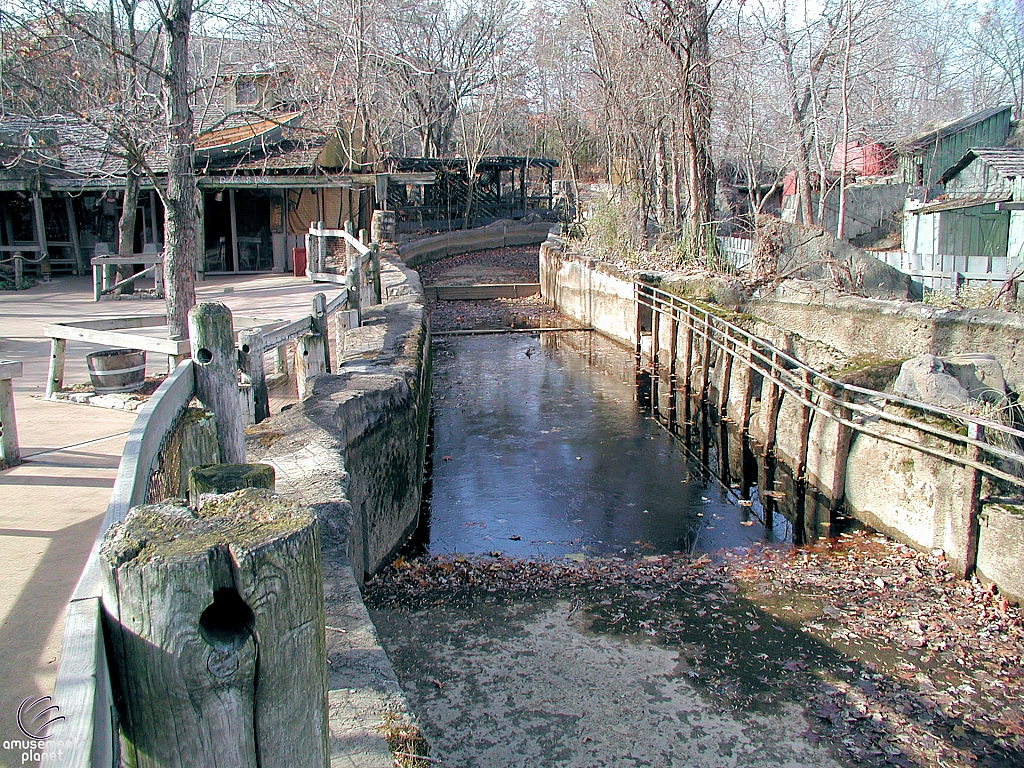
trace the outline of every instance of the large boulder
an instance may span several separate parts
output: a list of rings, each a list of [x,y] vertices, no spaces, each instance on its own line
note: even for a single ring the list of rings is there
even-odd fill
[[[1006,402],[1006,384],[1000,364],[993,356],[979,353],[967,353],[942,358],[929,354],[910,359],[902,364],[899,375],[893,385],[893,393],[899,396],[937,406],[961,409],[973,400],[1001,404]]]

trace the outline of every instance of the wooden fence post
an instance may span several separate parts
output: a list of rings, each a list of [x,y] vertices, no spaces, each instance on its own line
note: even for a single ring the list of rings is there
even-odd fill
[[[837,442],[832,471],[832,488],[830,502],[830,514],[833,518],[843,506],[845,498],[845,490],[849,456],[853,437],[853,428],[845,424],[839,423],[837,433]],[[845,391],[841,391],[835,395],[840,399],[835,410],[838,417],[847,421],[852,418],[852,411],[842,403],[848,396]]]
[[[221,460],[225,463],[243,463],[245,459],[244,427],[238,391],[238,356],[235,346],[231,311],[224,305],[219,303],[199,303],[189,311],[188,320],[192,357],[195,364],[196,397],[208,408],[214,412]]]
[[[101,544],[100,561],[106,583],[103,599],[108,619],[112,674],[123,694],[119,702],[123,756],[129,764],[143,768],[170,766],[204,768],[215,764],[237,768],[289,768],[295,765],[324,768],[328,765],[327,688],[322,573],[317,525],[312,511],[257,489],[211,498],[198,513],[184,506],[161,504],[133,508],[123,522],[112,525]]]
[[[309,333],[298,337],[295,342],[295,372],[298,398],[302,400],[309,394],[312,388],[312,380],[315,376],[326,372],[326,365],[324,351],[324,337],[320,334]]]
[[[340,310],[335,312],[335,328],[337,365],[340,366],[346,360],[346,332],[359,326],[359,319],[358,312],[353,310]]]
[[[0,360],[0,465],[11,467],[21,463],[21,459],[16,420],[12,379],[21,376],[23,371],[23,364],[19,361]]]
[[[190,505],[197,509],[201,507],[204,495],[229,493],[248,488],[264,489],[271,492],[275,491],[276,475],[274,468],[268,464],[257,463],[253,464],[217,464],[194,466],[189,470],[188,485],[188,497]]]
[[[325,372],[330,373],[332,369],[331,364],[329,342],[328,325],[327,302],[325,294],[321,293],[314,294],[311,304],[311,328],[313,332],[323,337],[323,351]]]
[[[376,304],[379,305],[383,303],[383,299],[381,277],[381,266],[379,244],[373,242],[370,246],[371,250],[371,277]]]
[[[955,510],[951,517],[951,526],[952,540],[944,548],[958,576],[968,578],[976,569],[980,532],[980,522],[979,518],[982,475],[980,471],[971,467],[964,467],[967,477],[967,492],[959,516]],[[968,438],[979,441],[984,441],[984,428],[977,423],[968,422]],[[977,445],[967,445],[967,459],[980,463],[984,457],[983,450]]]
[[[45,395],[47,399],[53,399],[54,394],[62,389],[65,366],[66,340],[54,338],[51,341],[51,349],[49,367],[49,371]]]
[[[324,231],[325,224],[321,220],[318,224],[319,233],[318,237],[316,255],[317,253],[317,263],[315,272],[323,272],[326,270],[327,250],[327,240]]]
[[[730,326],[725,327],[725,337],[723,341],[723,369],[720,384],[718,407],[718,417],[720,422],[724,422],[727,417],[728,409],[728,401],[731,385],[731,379],[734,360],[735,347]]]
[[[262,328],[250,328],[238,331],[240,369],[248,375],[251,381],[254,401],[254,414],[255,422],[259,423],[270,416],[269,399],[264,362],[264,345]]]

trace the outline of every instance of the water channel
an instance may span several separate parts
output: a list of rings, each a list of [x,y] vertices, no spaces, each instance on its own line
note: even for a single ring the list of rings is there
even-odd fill
[[[793,527],[779,514],[766,526],[755,488],[725,487],[649,414],[637,389],[633,353],[590,331],[553,333],[442,337],[435,339],[433,450],[418,542],[427,553],[484,553],[496,551],[519,557],[577,554],[634,556],[644,554],[705,552],[763,542],[791,541]]]
[[[839,766],[831,750],[803,737],[809,726],[797,692],[771,680],[773,672],[805,639],[768,619],[758,606],[712,576],[637,582],[613,569],[669,560],[687,563],[700,552],[763,546],[788,540],[793,527],[778,514],[768,527],[755,489],[723,486],[656,421],[637,386],[632,353],[593,333],[558,333],[444,337],[434,339],[434,402],[432,459],[419,538],[405,558],[420,554],[442,559],[437,581],[427,578],[410,600],[381,584],[368,587],[367,605],[431,750],[431,766]],[[508,557],[544,562],[604,563],[610,566],[608,582],[510,594],[482,586],[453,594],[447,574],[466,562],[483,561],[482,572],[517,568]],[[673,638],[655,641],[653,627]]]

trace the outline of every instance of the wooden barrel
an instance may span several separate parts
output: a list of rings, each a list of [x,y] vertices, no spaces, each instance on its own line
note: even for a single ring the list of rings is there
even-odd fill
[[[87,354],[87,364],[94,389],[97,394],[129,392],[140,389],[145,382],[146,352],[141,350],[132,350],[116,349]]]
[[[379,243],[389,243],[395,241],[396,231],[396,215],[394,211],[374,210],[371,225],[371,241]]]

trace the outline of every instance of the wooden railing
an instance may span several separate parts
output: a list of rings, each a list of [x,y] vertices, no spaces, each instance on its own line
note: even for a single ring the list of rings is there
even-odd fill
[[[178,418],[196,392],[193,360],[183,359],[142,408],[128,436],[107,510],[98,536],[66,612],[65,628],[53,699],[65,720],[47,745],[47,764],[78,768],[115,768],[118,760],[117,723],[104,640],[102,599],[103,589],[98,556],[103,535],[113,523],[123,520],[132,507],[146,502],[149,483],[162,446]],[[295,356],[308,361],[296,371],[300,395],[309,387],[309,377],[329,369],[327,322],[333,313],[341,330],[358,325],[358,312],[349,309],[349,293],[343,290],[328,303],[324,294],[314,296],[310,314],[294,321],[243,328],[237,332],[240,367],[252,377],[254,393],[261,382],[264,392],[263,355],[294,344],[303,349]],[[95,342],[102,333],[102,343],[118,346],[162,341],[155,350],[171,354],[182,349],[187,354],[190,342],[170,342],[112,330],[83,327],[81,323],[60,323],[46,326],[55,343],[71,337]],[[161,326],[166,320],[160,316],[138,318],[133,328]],[[239,317],[240,325],[259,321]],[[94,322],[121,324],[122,320]],[[320,360],[320,367],[308,360]]]
[[[798,470],[806,466],[809,423],[812,413],[820,414],[845,428],[945,460],[1024,489],[1024,454],[1021,450],[1024,431],[984,417],[957,410],[935,406],[843,382],[819,372],[779,348],[701,307],[654,287],[638,283],[634,285],[637,305],[651,310],[652,362],[658,359],[661,320],[672,324],[668,354],[670,382],[679,379],[686,394],[690,395],[693,340],[703,345],[702,362],[721,352],[728,371],[737,362],[763,377],[769,384],[767,393],[762,392],[762,407],[768,410],[767,448],[771,449],[783,392],[802,405]],[[750,425],[749,392],[741,395],[742,413],[732,419],[744,433]],[[872,425],[883,422],[910,429],[919,435],[914,439],[905,438]],[[675,374],[678,329],[684,330],[683,371],[677,378]],[[731,375],[723,374],[717,406],[722,413],[728,401]],[[884,409],[887,404],[896,404],[921,414],[921,418],[910,418]],[[703,364],[700,397],[707,397],[710,365]],[[640,339],[649,332],[639,329],[641,320],[638,311],[637,356],[644,355]],[[923,438],[937,438],[949,447],[932,447]],[[1013,471],[995,464],[1004,460]],[[952,446],[966,447],[967,451],[952,450]]]

